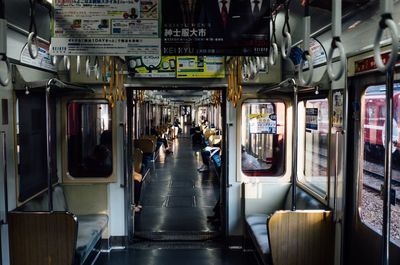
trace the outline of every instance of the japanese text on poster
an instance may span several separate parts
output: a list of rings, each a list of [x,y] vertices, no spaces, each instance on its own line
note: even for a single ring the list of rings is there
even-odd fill
[[[93,54],[102,55],[127,55],[131,54],[146,55],[159,55],[161,48],[159,37],[159,9],[158,0],[121,0],[117,1],[111,0],[55,0],[54,7],[54,19],[52,45],[51,53],[57,55],[89,55]]]
[[[276,134],[277,132],[277,123],[276,114],[272,113],[273,114],[249,114],[248,119],[249,117],[249,125],[250,133]]]
[[[256,1],[255,4],[250,1],[230,1],[196,0],[165,0],[162,9],[162,39],[163,47],[162,51],[163,55],[190,55],[194,54],[199,55],[243,55],[268,56],[270,36],[270,0]]]

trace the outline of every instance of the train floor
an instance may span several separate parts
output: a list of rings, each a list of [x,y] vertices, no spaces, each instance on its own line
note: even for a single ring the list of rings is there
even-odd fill
[[[140,213],[135,214],[135,242],[124,249],[112,251],[108,253],[102,253],[98,259],[95,265],[114,264],[148,264],[161,265],[165,264],[196,265],[210,264],[217,265],[222,264],[226,265],[255,264],[253,255],[237,250],[228,249],[220,237],[220,229],[218,225],[207,221],[207,216],[212,215],[214,207],[219,197],[220,191],[219,181],[213,167],[207,172],[198,172],[197,168],[202,165],[200,147],[193,146],[189,134],[183,134],[173,141],[173,154],[167,154],[160,149],[160,155],[151,168],[150,173],[143,182],[141,201],[143,207]],[[188,130],[184,128],[184,133]]]
[[[208,172],[198,172],[197,169],[202,163],[199,147],[193,146],[189,134],[183,134],[173,141],[173,154],[166,154],[164,150],[160,150],[159,156],[152,166],[150,172],[143,183],[140,203],[143,207],[140,213],[135,213],[135,237],[149,239],[160,239],[164,240],[173,239],[206,239],[217,236],[219,227],[213,223],[207,222],[207,215],[213,215],[213,209],[218,199],[220,191],[219,181],[212,166]]]
[[[240,250],[230,250],[218,244],[205,242],[203,243],[195,243],[183,242],[179,243],[175,242],[171,242],[155,243],[154,241],[149,243],[141,243],[140,246],[133,245],[128,248],[121,250],[114,250],[109,253],[102,253],[94,265],[123,265],[138,264],[143,265],[147,264],[156,265],[170,265],[174,264],[185,265],[247,265],[258,264],[254,257],[253,253]]]

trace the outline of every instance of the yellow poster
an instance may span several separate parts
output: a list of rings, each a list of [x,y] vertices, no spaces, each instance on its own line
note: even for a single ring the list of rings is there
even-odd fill
[[[223,56],[177,56],[177,78],[225,78],[225,60]]]

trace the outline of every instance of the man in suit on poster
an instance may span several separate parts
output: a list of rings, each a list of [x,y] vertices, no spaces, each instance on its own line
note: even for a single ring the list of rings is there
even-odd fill
[[[176,24],[184,26],[189,26],[195,23],[199,20],[201,4],[202,0],[167,0],[163,2],[163,18],[164,24]]]
[[[202,0],[202,7],[200,17],[200,22],[206,25],[209,25],[208,30],[209,31],[207,35],[208,37],[217,38],[223,38],[226,40],[233,39],[237,39],[240,31],[241,7],[240,2],[243,0]]]
[[[270,5],[269,0],[247,0],[243,10],[246,14],[245,23],[247,27],[246,33],[250,35],[263,35],[268,34],[269,30]]]

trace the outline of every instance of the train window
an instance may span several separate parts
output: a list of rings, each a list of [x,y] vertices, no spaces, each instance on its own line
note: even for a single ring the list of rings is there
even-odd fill
[[[248,176],[281,176],[284,174],[285,162],[284,156],[285,150],[285,117],[286,111],[284,102],[250,102],[242,104],[242,137],[241,146],[242,172]]]
[[[47,164],[47,150],[46,148],[48,139],[53,139],[50,141],[51,165],[51,173],[52,183],[58,182],[56,160],[57,162],[56,149],[56,144],[55,113],[56,108],[54,98],[49,97],[49,116],[51,120],[50,137],[46,131],[46,103],[44,91],[33,91],[28,95],[17,91],[16,112],[17,156],[18,166],[18,198],[19,202],[23,202],[39,193],[47,188],[48,177]]]
[[[299,153],[303,152],[304,156],[298,159],[301,161],[300,166],[303,170],[298,175],[299,182],[305,185],[322,196],[327,195],[328,173],[328,139],[329,117],[328,98],[316,99],[303,101],[299,103],[299,132],[304,132],[299,134]]]
[[[364,157],[361,160],[362,167],[360,181],[359,210],[361,221],[376,232],[382,235],[383,215],[383,199],[380,193],[383,186],[384,166],[384,156],[385,149],[384,145],[385,133],[386,98],[385,93],[385,85],[375,85],[367,87],[362,100],[362,116],[361,123],[363,143],[361,153]],[[393,164],[392,169],[392,184],[391,231],[391,240],[400,245],[400,169],[399,130],[400,122],[398,119],[398,114],[400,110],[399,102],[400,84],[396,83],[394,87],[394,108],[393,131],[393,141],[397,143],[393,149],[394,151],[392,157]],[[370,112],[377,114],[370,118]]]
[[[69,102],[67,106],[67,133],[68,155],[68,171],[71,176],[75,178],[102,177],[109,177],[112,173],[113,169],[112,160],[112,120],[111,109],[106,101],[102,100],[78,100]]]

